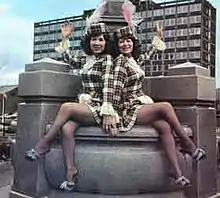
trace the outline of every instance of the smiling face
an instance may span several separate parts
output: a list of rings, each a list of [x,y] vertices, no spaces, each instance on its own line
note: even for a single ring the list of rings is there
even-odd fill
[[[130,38],[120,38],[118,41],[118,46],[120,53],[124,54],[125,55],[130,57],[131,55],[132,57],[132,53],[134,45],[132,39]]]
[[[105,48],[106,42],[106,41],[103,35],[100,35],[96,36],[92,36],[90,40],[90,48],[94,55],[95,54],[99,54],[103,52]]]

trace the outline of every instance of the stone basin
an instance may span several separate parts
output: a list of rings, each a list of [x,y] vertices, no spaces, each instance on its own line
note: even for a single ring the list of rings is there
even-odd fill
[[[79,175],[77,178],[76,191],[80,193],[110,195],[125,195],[130,196],[139,194],[160,193],[168,193],[178,191],[178,188],[170,177],[171,169],[160,143],[158,133],[152,128],[135,126],[132,130],[126,133],[121,133],[113,138],[104,133],[100,127],[80,127],[76,134],[76,144],[75,161],[79,171]],[[62,151],[60,143],[55,143],[52,148],[51,152],[46,155],[45,160],[45,171],[48,181],[53,187],[57,187],[65,178],[65,169],[63,163]],[[184,175],[190,178],[192,171],[192,167],[191,156],[178,152],[178,156]],[[190,128],[184,125],[185,132],[190,136],[192,132]]]

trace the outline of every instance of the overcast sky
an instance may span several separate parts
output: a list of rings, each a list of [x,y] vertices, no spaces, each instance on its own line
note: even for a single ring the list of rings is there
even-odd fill
[[[0,33],[0,85],[11,84],[18,84],[18,74],[24,71],[24,67],[25,63],[32,62],[33,50],[33,26],[34,22],[59,18],[77,15],[81,15],[84,10],[94,8],[99,4],[100,0],[54,0],[0,0],[0,24],[1,28]],[[217,80],[219,77],[219,81],[217,83],[217,87],[220,87],[220,19],[219,12],[217,15],[217,51],[216,55],[219,55],[216,66]],[[217,13],[220,9],[220,0],[210,0],[210,1],[217,9]],[[163,2],[158,0],[155,2]]]

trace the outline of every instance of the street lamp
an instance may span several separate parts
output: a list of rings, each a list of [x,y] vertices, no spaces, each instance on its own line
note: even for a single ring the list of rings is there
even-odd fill
[[[4,93],[0,93],[2,96],[2,117],[1,121],[2,127],[2,134],[4,138],[5,133],[4,135],[5,131],[4,129],[6,128],[4,127],[5,121],[5,114],[4,116],[5,112],[5,102],[7,99],[7,95]]]

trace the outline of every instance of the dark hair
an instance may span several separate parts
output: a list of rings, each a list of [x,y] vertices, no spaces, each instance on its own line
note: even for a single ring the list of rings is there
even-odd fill
[[[132,56],[136,61],[139,57],[141,52],[141,45],[139,39],[136,38],[132,35],[128,35],[130,36],[122,37],[123,38],[131,39],[133,43],[133,47]],[[115,32],[113,35],[112,49],[111,52],[112,50],[112,55],[114,58],[118,57],[120,53],[118,45],[119,38],[117,36]]]
[[[93,53],[90,47],[90,42],[92,37],[95,37],[103,35],[104,38],[106,42],[105,47],[102,53],[100,54],[106,54],[110,53],[111,46],[110,42],[110,38],[108,34],[103,34],[99,33],[101,34],[84,34],[86,35],[82,38],[81,42],[81,46],[84,52],[88,55],[93,55]]]

